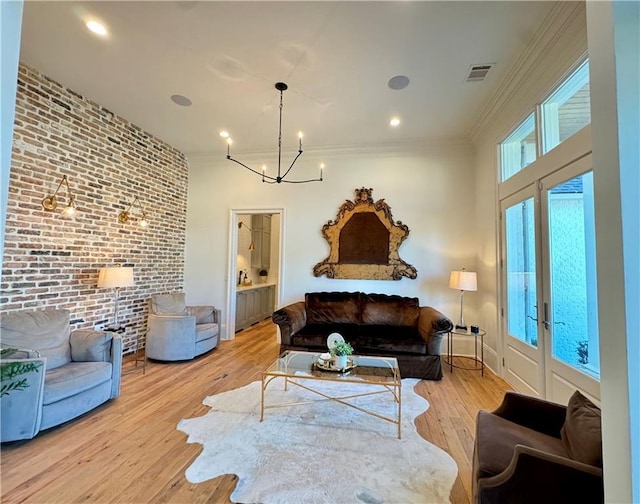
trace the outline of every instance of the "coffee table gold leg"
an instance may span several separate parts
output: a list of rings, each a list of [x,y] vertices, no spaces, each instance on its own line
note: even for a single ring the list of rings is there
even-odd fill
[[[261,390],[262,388],[261,395],[261,409],[260,422],[262,422],[264,417],[264,409],[265,389],[265,377],[263,374],[262,381],[262,385]]]
[[[401,386],[402,385],[398,386],[398,416],[397,414],[398,420],[398,439],[401,439],[401,411],[402,395]]]

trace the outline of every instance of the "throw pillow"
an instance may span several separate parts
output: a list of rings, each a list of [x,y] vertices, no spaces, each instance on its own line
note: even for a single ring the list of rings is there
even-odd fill
[[[570,457],[577,461],[602,468],[602,445],[601,422],[601,411],[596,405],[577,390],[570,399],[567,408],[565,422],[561,431],[562,442]]]

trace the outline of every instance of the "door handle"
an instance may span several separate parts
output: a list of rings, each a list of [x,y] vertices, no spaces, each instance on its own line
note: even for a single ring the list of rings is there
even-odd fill
[[[543,306],[544,314],[544,318],[543,323],[545,327],[545,329],[549,330],[551,324],[549,320],[548,313],[548,303],[544,301]]]
[[[548,319],[548,304],[546,301],[543,305],[544,311],[544,318],[543,323],[545,327],[545,329],[549,329],[551,325],[551,323]],[[533,321],[538,322],[538,318],[534,318],[533,316],[529,315],[525,316]],[[562,323],[560,322],[560,324],[564,324]]]

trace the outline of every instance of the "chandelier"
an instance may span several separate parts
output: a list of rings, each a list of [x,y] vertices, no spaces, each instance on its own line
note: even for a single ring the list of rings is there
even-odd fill
[[[302,145],[302,139],[303,135],[301,131],[298,132],[299,147],[298,152],[286,171],[282,172],[281,164],[282,150],[282,120],[283,98],[283,92],[289,88],[285,82],[276,82],[275,87],[280,93],[279,118],[278,143],[278,168],[276,177],[271,176],[266,174],[266,165],[263,165],[261,171],[256,170],[233,158],[230,153],[230,147],[232,140],[227,132],[220,132],[220,136],[227,138],[227,159],[240,165],[255,174],[261,176],[263,182],[272,184],[279,183],[298,183],[318,182],[323,181],[323,176],[324,164],[320,164],[320,178],[303,180],[284,180],[292,169],[298,159],[303,154]]]

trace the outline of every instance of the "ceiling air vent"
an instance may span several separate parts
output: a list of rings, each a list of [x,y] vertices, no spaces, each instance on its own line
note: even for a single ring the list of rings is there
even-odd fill
[[[478,82],[483,81],[486,77],[492,67],[493,69],[494,63],[489,63],[485,64],[472,65],[470,68],[466,78],[466,82]]]

